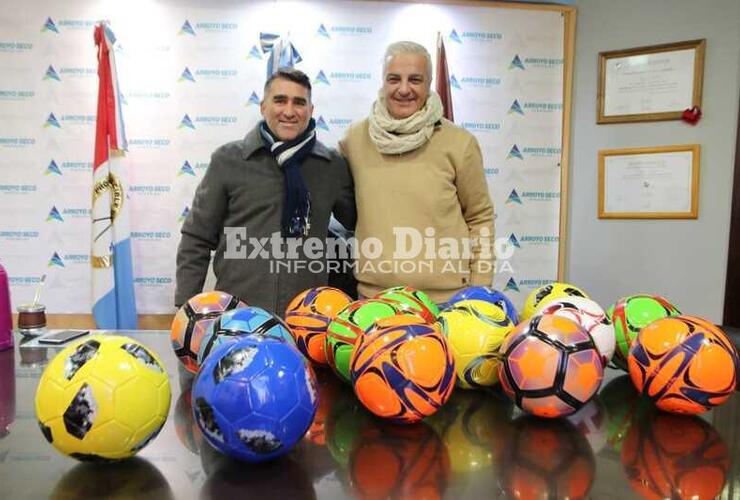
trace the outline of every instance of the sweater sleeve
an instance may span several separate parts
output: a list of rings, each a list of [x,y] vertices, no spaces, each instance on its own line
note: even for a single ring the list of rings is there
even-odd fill
[[[176,259],[176,278],[175,305],[179,307],[192,296],[202,291],[211,257],[211,252],[216,249],[219,241],[228,202],[226,189],[219,174],[219,158],[217,150],[212,156],[210,165],[196,190],[191,209],[181,229],[181,239],[178,247]]]
[[[336,159],[340,165],[338,176],[339,192],[332,209],[335,218],[348,230],[354,230],[356,222],[357,216],[355,201],[355,195],[353,179],[347,163],[344,158],[340,157]]]
[[[478,141],[471,135],[465,147],[463,163],[457,166],[456,186],[463,216],[468,227],[469,237],[472,243],[471,248],[472,254],[470,262],[470,285],[490,286],[493,282],[494,262],[493,244],[494,240],[494,212],[484,172],[482,156]]]

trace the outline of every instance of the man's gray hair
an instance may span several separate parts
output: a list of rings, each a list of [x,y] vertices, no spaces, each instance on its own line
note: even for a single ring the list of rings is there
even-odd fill
[[[395,56],[399,54],[417,54],[421,55],[426,59],[427,65],[427,83],[430,83],[432,79],[432,64],[431,55],[424,46],[412,41],[400,41],[390,44],[386,49],[383,61],[383,76],[385,77],[389,61]]]

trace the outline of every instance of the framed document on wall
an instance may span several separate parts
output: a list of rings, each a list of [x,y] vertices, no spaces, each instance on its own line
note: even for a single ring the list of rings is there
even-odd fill
[[[701,106],[704,57],[706,41],[703,39],[599,53],[597,124],[645,121],[673,120],[680,119],[684,109]]]
[[[698,189],[700,158],[700,146],[696,144],[684,145],[606,150],[599,151],[598,180],[598,218],[625,219],[695,219],[698,215]]]

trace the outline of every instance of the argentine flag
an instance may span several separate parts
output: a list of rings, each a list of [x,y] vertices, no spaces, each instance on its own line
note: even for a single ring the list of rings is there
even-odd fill
[[[260,45],[263,53],[270,54],[267,63],[267,79],[279,69],[285,67],[293,67],[298,63],[302,61],[302,58],[297,50],[289,40],[288,37],[282,37],[279,35],[267,33],[260,33]]]
[[[92,246],[91,250],[93,313],[98,329],[136,329],[137,317],[133,281],[133,267],[128,212],[127,187],[123,162],[127,144],[121,110],[121,95],[119,90],[113,48],[116,37],[106,24],[100,23],[95,28],[94,37],[98,52],[98,70],[99,82],[93,174],[92,205]]]

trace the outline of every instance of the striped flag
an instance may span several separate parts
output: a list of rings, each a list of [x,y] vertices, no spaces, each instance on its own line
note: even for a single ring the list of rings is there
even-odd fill
[[[105,23],[95,26],[94,37],[98,52],[98,70],[99,82],[93,174],[92,205],[92,251],[91,255],[92,275],[93,313],[97,327],[103,329],[135,329],[137,325],[136,303],[134,294],[132,256],[128,215],[128,204],[123,159],[127,146],[121,111],[121,96],[117,80],[116,65],[113,50],[115,36]]]
[[[438,31],[437,46],[436,72],[435,76],[436,84],[436,91],[440,97],[443,105],[443,116],[449,120],[454,122],[453,104],[452,99],[450,83],[450,78],[447,63],[446,52],[443,37]]]
[[[267,33],[260,33],[260,43],[263,53],[270,53],[267,63],[267,79],[279,69],[285,67],[293,67],[298,63],[302,61],[302,58],[297,50],[289,40],[288,37],[282,37],[279,35]]]

